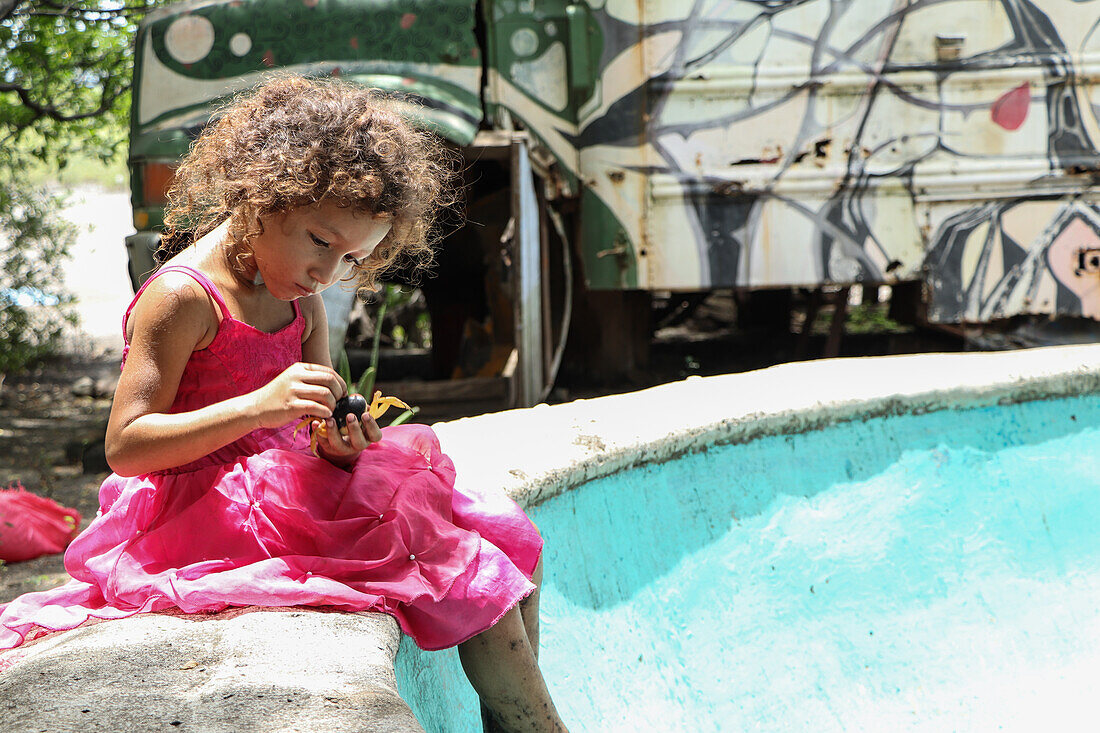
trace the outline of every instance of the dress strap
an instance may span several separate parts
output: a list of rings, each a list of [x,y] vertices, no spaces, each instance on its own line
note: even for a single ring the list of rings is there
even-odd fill
[[[125,312],[122,323],[124,340],[128,343],[126,336],[126,329],[129,317],[138,300],[146,289],[157,277],[168,272],[175,271],[182,272],[188,275],[198,282],[219,307],[222,320],[230,318],[230,312],[224,299],[214,284],[205,274],[194,268],[184,265],[170,265],[159,269],[149,277],[137,292]]]

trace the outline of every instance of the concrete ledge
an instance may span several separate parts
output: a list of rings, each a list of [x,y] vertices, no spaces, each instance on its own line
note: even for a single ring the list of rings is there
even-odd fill
[[[396,621],[385,615],[326,612],[303,608],[248,608],[207,615],[145,614],[121,620],[99,623],[48,636],[4,655],[11,667],[0,676],[0,731],[108,731],[120,733],[181,730],[209,733],[319,731],[419,732],[423,730],[398,694],[392,665],[400,638]]]
[[[804,432],[846,420],[1084,394],[1100,390],[1100,344],[990,353],[941,354],[824,360],[781,365],[753,372],[687,380],[627,394],[486,415],[435,425],[445,451],[455,460],[460,486],[503,487],[521,506],[531,506],[583,483],[630,467],[665,460],[712,445],[747,441],[766,435]]]

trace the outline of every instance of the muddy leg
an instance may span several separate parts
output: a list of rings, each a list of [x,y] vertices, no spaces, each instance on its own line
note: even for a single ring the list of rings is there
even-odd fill
[[[519,609],[525,631],[534,657],[537,663],[539,652],[539,595],[542,583],[543,567],[541,556],[531,578],[536,587],[534,591],[520,602]],[[480,706],[484,733],[504,733],[505,729],[497,723],[490,709],[482,702]]]
[[[519,603],[520,612],[530,645],[536,661],[539,655],[539,597],[542,583],[543,569],[542,557],[540,557],[531,579],[535,586],[535,590]]]
[[[468,678],[482,700],[491,710],[501,730],[511,733],[530,732],[548,732],[567,731],[555,708],[535,659],[519,609],[514,607],[496,625],[458,647],[461,662]]]

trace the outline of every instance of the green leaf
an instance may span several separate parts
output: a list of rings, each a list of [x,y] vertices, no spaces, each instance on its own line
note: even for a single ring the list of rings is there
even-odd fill
[[[343,380],[346,386],[351,384],[350,365],[348,356],[345,350],[341,350],[336,370],[338,374]]]
[[[414,407],[404,411],[390,422],[389,426],[396,426],[402,424],[419,412],[419,407],[414,406]]]
[[[360,393],[367,397],[368,401],[372,398],[376,379],[382,329],[385,315],[388,305],[389,286],[387,284],[385,294],[379,307],[376,317],[374,333],[372,344],[370,365],[361,379],[359,387]]]
[[[127,136],[134,49],[133,37],[139,20],[146,11],[164,2],[160,0],[130,0],[125,4],[102,0],[74,0],[65,3],[21,2],[0,23],[0,80],[18,86],[32,102],[28,106],[15,91],[0,94],[0,167],[16,170],[13,166],[37,157],[54,172],[61,159],[112,155]]]
[[[375,329],[372,342],[371,361],[371,367],[377,370],[377,366],[379,357],[380,341],[384,320],[388,305],[388,298],[384,298],[380,304],[376,318]]]
[[[369,366],[361,376],[356,386],[356,392],[364,396],[369,403],[373,396],[373,388],[375,380],[375,373],[376,371],[374,366]]]

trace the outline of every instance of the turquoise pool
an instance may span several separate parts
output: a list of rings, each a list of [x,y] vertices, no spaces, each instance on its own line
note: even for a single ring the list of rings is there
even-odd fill
[[[1100,397],[1088,396],[845,421],[822,429],[709,447],[658,463],[636,466],[579,485],[528,509],[546,537],[541,664],[562,715],[577,731],[847,730],[1051,728],[1091,719],[1093,682],[1100,656]],[[453,652],[422,653],[404,639],[397,660],[398,688],[428,731],[478,731],[477,703]]]

